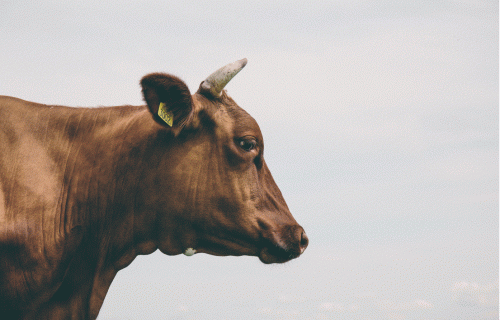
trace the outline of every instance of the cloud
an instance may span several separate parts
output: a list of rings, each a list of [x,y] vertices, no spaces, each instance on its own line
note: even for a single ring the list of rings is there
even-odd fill
[[[298,294],[293,295],[289,294],[287,294],[279,297],[278,300],[282,303],[286,304],[295,303],[300,303],[307,302],[308,300],[308,298],[306,296]]]
[[[343,304],[327,302],[328,303],[322,303],[319,307],[322,311],[337,312],[355,312],[359,310],[359,306],[354,304],[348,305],[347,306]]]
[[[402,302],[398,303],[391,300],[383,300],[378,302],[378,306],[380,310],[387,311],[409,311],[422,310],[426,310],[434,308],[433,304],[425,300],[416,300],[408,302]]]
[[[295,310],[274,309],[272,309],[274,308],[262,308],[257,310],[257,313],[264,315],[273,316],[290,317],[299,315],[299,311]]]
[[[466,306],[485,306],[498,305],[498,285],[494,283],[490,283],[483,285],[479,284],[475,282],[471,282],[461,281],[462,282],[457,282],[452,286],[451,291],[453,294],[452,299],[457,302],[461,305]]]
[[[333,311],[340,312],[345,310],[345,308],[342,304],[330,303],[324,303],[320,305],[320,309],[329,311]]]
[[[178,305],[177,311],[184,312],[186,312],[190,310],[186,305],[180,305],[179,307]]]

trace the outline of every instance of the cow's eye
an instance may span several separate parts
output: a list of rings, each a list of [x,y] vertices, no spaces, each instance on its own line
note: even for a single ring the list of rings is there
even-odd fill
[[[242,149],[248,152],[256,148],[257,144],[256,140],[252,138],[241,138],[243,139],[239,139],[238,144]]]

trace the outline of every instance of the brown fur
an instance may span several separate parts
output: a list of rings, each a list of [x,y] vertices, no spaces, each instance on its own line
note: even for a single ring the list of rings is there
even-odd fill
[[[172,75],[161,73],[152,73],[142,78],[141,83],[143,95],[148,106],[156,121],[164,126],[164,122],[158,117],[158,110],[160,102],[167,103],[167,108],[174,113],[174,126],[181,127],[188,121],[192,113],[192,101],[190,92],[186,84],[181,80],[179,78]]]
[[[150,74],[141,80],[146,106],[128,106],[90,109],[43,105],[8,97],[0,97],[0,230],[0,314],[3,319],[95,319],[116,273],[131,263],[138,254],[148,254],[158,249],[169,255],[179,254],[191,247],[202,253],[218,255],[255,255],[265,263],[284,262],[300,255],[307,245],[307,238],[290,213],[263,159],[263,139],[257,123],[224,93],[219,99],[211,99],[198,93],[191,96],[185,84],[178,78],[163,74]],[[165,102],[174,112],[174,128],[169,128],[155,117],[159,102]],[[245,151],[238,146],[238,140],[249,135],[258,142],[255,150]]]

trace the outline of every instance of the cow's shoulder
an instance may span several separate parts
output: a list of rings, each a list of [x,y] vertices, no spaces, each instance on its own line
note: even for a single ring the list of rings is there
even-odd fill
[[[57,290],[64,277],[66,269],[81,242],[83,231],[82,226],[72,225],[72,218],[64,215],[65,198],[63,176],[59,165],[54,162],[54,157],[47,145],[43,143],[48,130],[43,133],[43,128],[51,128],[41,117],[43,111],[52,107],[33,103],[10,97],[0,97],[0,172],[0,288],[0,310],[20,311],[29,309]]]

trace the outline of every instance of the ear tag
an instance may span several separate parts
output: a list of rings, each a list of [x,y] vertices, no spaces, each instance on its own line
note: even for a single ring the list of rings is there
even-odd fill
[[[165,123],[171,127],[173,126],[173,113],[167,109],[166,104],[162,102],[159,104],[158,115],[161,119],[165,121]]]

